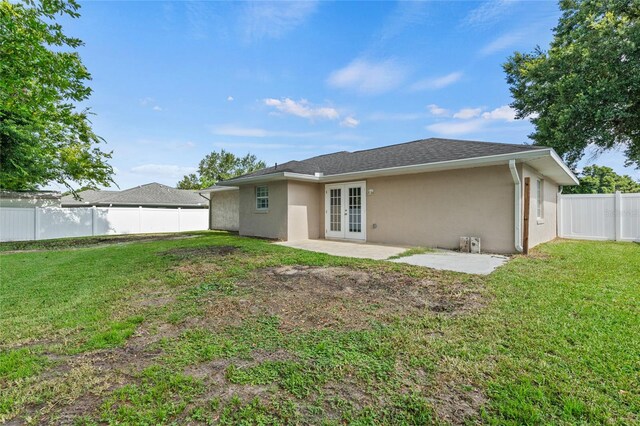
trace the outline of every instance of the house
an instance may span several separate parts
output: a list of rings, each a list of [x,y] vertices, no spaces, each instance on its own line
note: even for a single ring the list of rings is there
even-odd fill
[[[121,191],[103,190],[87,190],[78,192],[79,199],[75,199],[72,195],[66,195],[62,197],[61,204],[62,207],[131,207],[170,208],[208,208],[209,204],[209,200],[196,191],[177,189],[157,183],[149,183]]]
[[[563,185],[576,185],[579,181],[552,148],[536,146],[432,138],[355,152],[344,151],[277,165],[219,183],[208,190],[211,194],[212,214],[217,200],[224,199],[227,204],[237,203],[239,235],[256,236],[283,240],[326,239],[350,240],[384,244],[448,248],[458,248],[461,237],[480,237],[483,251],[498,253],[513,253],[557,237],[556,220],[557,195]]]
[[[54,191],[12,191],[0,190],[0,207],[15,208],[51,207],[60,207],[61,203],[61,196],[60,192]]]

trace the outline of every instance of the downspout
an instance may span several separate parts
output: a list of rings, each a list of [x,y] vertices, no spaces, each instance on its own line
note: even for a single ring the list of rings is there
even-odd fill
[[[514,183],[514,188],[515,192],[514,197],[514,214],[515,218],[514,227],[514,241],[516,252],[522,252],[523,250],[522,242],[521,219],[522,215],[521,198],[522,198],[521,181],[516,168],[516,164],[515,160],[509,160],[509,167]]]

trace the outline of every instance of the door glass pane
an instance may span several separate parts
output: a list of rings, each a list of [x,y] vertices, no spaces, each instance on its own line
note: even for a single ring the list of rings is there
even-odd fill
[[[349,232],[358,233],[362,232],[362,193],[361,195],[362,187],[348,187],[349,198],[348,202],[349,210],[349,217],[348,226]]]
[[[340,232],[341,230],[341,224],[342,196],[340,187],[335,189],[330,189],[330,230]]]

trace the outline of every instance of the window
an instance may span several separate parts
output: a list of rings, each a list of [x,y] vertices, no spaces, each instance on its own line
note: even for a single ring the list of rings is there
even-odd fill
[[[268,186],[257,186],[256,189],[256,210],[267,210],[269,207],[269,199]]]
[[[543,219],[544,215],[544,194],[543,189],[544,181],[540,179],[537,179],[536,184],[537,185],[536,190],[536,194],[537,218],[539,219]]]

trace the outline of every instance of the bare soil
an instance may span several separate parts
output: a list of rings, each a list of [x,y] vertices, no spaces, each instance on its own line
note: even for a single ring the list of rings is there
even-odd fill
[[[83,238],[65,239],[42,240],[34,241],[8,242],[0,243],[0,254],[8,254],[24,252],[41,252],[45,251],[104,246],[137,242],[143,242],[173,240],[178,240],[196,237],[198,235],[191,235],[185,234],[181,235],[169,234],[137,234],[133,235],[104,236]]]
[[[224,256],[232,254],[238,250],[238,248],[233,246],[207,246],[203,247],[182,247],[169,250],[159,253],[160,255],[171,256],[180,259],[187,259],[195,257]]]
[[[206,321],[219,324],[221,320],[227,325],[238,325],[248,317],[263,315],[278,316],[284,329],[304,328],[311,329],[336,328],[341,329],[360,329],[369,327],[373,321],[384,322],[421,311],[450,315],[459,315],[474,311],[482,307],[485,301],[479,289],[462,283],[452,283],[444,284],[429,280],[417,280],[402,274],[337,267],[326,268],[299,266],[283,266],[258,271],[249,279],[235,284],[244,296],[216,299],[206,307]]]

